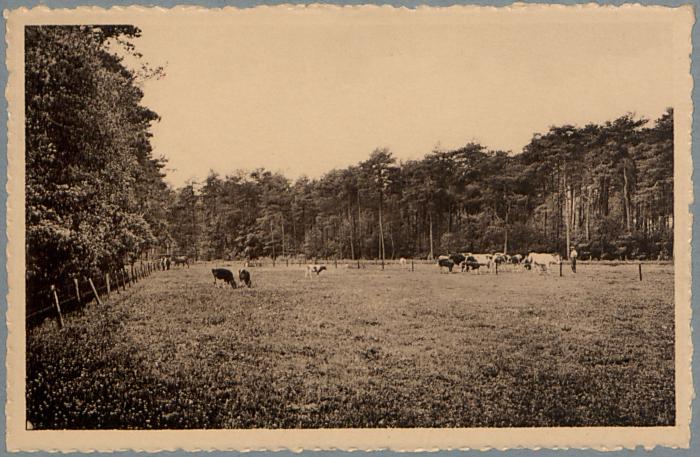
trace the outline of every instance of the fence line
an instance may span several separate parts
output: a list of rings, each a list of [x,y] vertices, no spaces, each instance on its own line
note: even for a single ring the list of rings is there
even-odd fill
[[[109,298],[113,293],[120,294],[120,290],[124,291],[146,278],[156,271],[165,269],[165,265],[159,261],[142,261],[119,269],[103,272],[98,277],[74,277],[59,284],[52,284],[46,293],[37,294],[33,297],[41,302],[36,310],[28,311],[31,304],[27,303],[26,321],[30,324],[39,318],[48,317],[52,312],[56,316],[59,327],[64,327],[63,313],[69,310],[76,309],[95,301],[99,305],[103,305],[103,297]]]

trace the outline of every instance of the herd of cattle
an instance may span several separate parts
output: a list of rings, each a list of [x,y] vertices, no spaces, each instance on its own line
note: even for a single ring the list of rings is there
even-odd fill
[[[538,253],[529,253],[526,257],[520,254],[508,255],[503,253],[487,254],[460,253],[449,255],[443,255],[439,257],[437,263],[442,273],[451,273],[456,266],[463,272],[478,271],[483,268],[489,269],[503,265],[521,266],[529,270],[548,272],[551,265],[559,265],[562,260],[558,254]],[[239,287],[236,282],[234,273],[230,270],[225,268],[213,268],[212,272],[215,286],[221,281],[235,289]],[[190,262],[187,256],[166,256],[160,259],[162,270],[169,270],[172,266],[180,266],[189,268]],[[306,265],[305,274],[306,279],[317,276],[328,268],[324,265],[316,264]],[[252,287],[251,274],[247,269],[242,268],[237,271],[237,276],[241,286]],[[398,261],[402,268],[406,267],[407,261],[404,257]]]
[[[479,254],[465,253],[439,256],[437,263],[442,272],[452,272],[455,267],[459,268],[462,272],[477,271],[484,267],[488,269],[492,267],[498,268],[499,265],[520,265],[529,270],[545,272],[549,271],[550,265],[559,265],[561,262],[561,258],[558,254],[538,253],[530,253],[526,256],[518,254],[510,256],[504,253],[486,254]]]

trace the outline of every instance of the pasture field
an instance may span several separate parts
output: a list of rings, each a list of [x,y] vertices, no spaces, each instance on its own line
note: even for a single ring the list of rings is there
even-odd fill
[[[417,264],[415,273],[390,264],[384,272],[373,266],[359,270],[340,266],[307,281],[301,267],[251,268],[253,289],[214,288],[211,267],[239,268],[239,264],[220,262],[155,273],[132,289],[113,296],[104,306],[92,305],[68,315],[63,331],[50,319],[27,332],[27,417],[35,428],[206,428],[434,427],[671,425],[675,422],[673,265],[644,265],[644,281],[638,281],[637,265],[581,265],[576,276],[566,266],[564,276],[519,272],[441,274],[435,265]]]

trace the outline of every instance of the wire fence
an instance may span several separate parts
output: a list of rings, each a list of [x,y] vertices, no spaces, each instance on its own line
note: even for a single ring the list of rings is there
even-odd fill
[[[73,277],[52,285],[47,290],[35,291],[28,291],[28,296],[26,310],[26,321],[29,326],[36,325],[48,317],[55,316],[60,327],[64,326],[63,314],[82,307],[92,302],[102,304],[104,299],[108,298],[113,294],[119,294],[151,275],[154,271],[166,269],[166,264],[161,261],[142,261],[122,268],[87,277]]]
[[[135,264],[89,277],[69,278],[60,283],[53,284],[49,289],[28,294],[26,317],[27,325],[36,325],[48,317],[55,316],[60,327],[64,327],[63,314],[94,302],[101,304],[113,294],[120,294],[157,271],[175,269],[178,264],[167,262],[162,259],[157,261],[142,261]],[[371,269],[398,268],[415,272],[417,268],[436,264],[435,260],[410,258],[392,259],[359,259],[278,257],[234,261],[212,260],[198,263],[222,263],[239,262],[246,267],[276,268],[281,267],[302,267],[313,264],[322,264],[330,268],[344,268]],[[672,265],[673,261],[588,261],[577,261],[578,266],[597,265],[617,266],[622,265],[637,265],[639,280],[643,280],[642,264],[659,265]],[[494,263],[484,269],[495,275],[517,271],[525,271],[523,265],[505,264],[501,265]],[[571,262],[564,260],[552,269],[562,275],[564,266],[570,266]],[[189,268],[191,260],[178,268]],[[460,267],[455,266],[457,272]]]

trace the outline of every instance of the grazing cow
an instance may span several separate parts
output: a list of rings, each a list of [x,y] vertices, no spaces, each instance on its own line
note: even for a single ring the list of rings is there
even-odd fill
[[[462,264],[462,271],[472,271],[477,270],[479,269],[481,265],[476,259],[474,256],[468,255],[465,259],[465,260]]]
[[[212,273],[214,277],[214,283],[217,287],[217,280],[223,280],[224,283],[231,285],[231,287],[235,289],[237,287],[234,278],[233,274],[230,270],[221,268],[215,268],[217,269],[212,269]]]
[[[481,266],[485,266],[490,269],[493,260],[493,256],[489,254],[470,254]]]
[[[440,256],[438,259],[438,265],[440,268],[440,272],[442,273],[446,273],[445,269],[446,269],[451,273],[453,268],[455,264],[454,261],[447,256]]]
[[[500,265],[504,264],[509,263],[510,258],[511,257],[506,254],[502,253],[494,253],[492,257],[493,263]]]
[[[523,259],[523,255],[519,254],[514,254],[516,255],[512,256],[510,260],[512,264],[516,264],[516,265],[521,263]]]
[[[527,263],[533,271],[537,269],[534,267],[540,267],[540,272],[548,272],[550,265],[554,264],[557,265],[561,263],[561,258],[558,254],[538,253],[528,253]]]
[[[240,269],[238,272],[239,280],[241,284],[245,284],[248,288],[252,287],[251,277],[250,272],[249,272],[245,269]]]
[[[314,272],[317,276],[321,273],[321,272],[327,270],[326,266],[322,265],[307,265],[306,267],[305,278],[310,278]]]
[[[460,265],[466,260],[466,256],[462,255],[464,254],[454,254],[449,256],[450,260],[452,260],[455,264],[456,265]]]
[[[173,258],[174,266],[182,265],[184,267],[185,264],[189,269],[189,260],[187,256],[177,256]]]
[[[407,264],[407,262],[405,258],[401,257],[399,261],[399,263],[402,269],[405,269]]]

